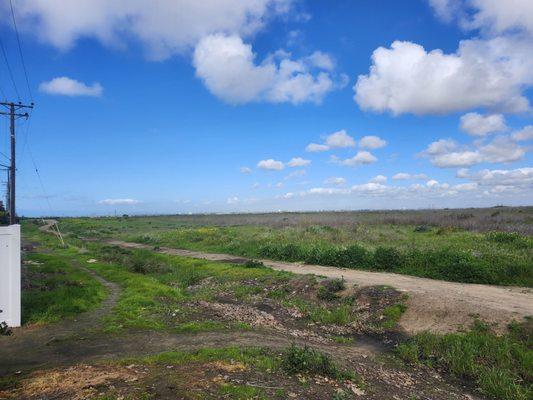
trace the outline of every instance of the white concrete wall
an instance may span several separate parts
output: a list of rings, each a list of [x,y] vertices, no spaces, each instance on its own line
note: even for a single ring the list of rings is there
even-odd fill
[[[20,225],[12,225],[5,227],[0,227],[0,311],[0,322],[5,322],[12,327],[18,327],[21,323],[21,287],[20,232]]]

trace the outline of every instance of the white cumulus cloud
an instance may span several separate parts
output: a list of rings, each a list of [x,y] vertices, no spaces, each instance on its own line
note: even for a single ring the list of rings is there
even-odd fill
[[[333,133],[329,135],[325,138],[325,143],[329,149],[337,148],[341,148],[354,147],[355,145],[355,140],[351,136],[347,134],[346,130],[345,129]]]
[[[511,136],[512,139],[516,141],[528,141],[533,140],[533,125],[528,125],[518,131],[514,132]]]
[[[78,0],[74,1],[52,0],[21,0],[16,3],[20,29],[37,36],[39,40],[52,45],[62,50],[69,50],[78,40],[92,38],[110,47],[120,47],[130,38],[136,39],[144,48],[148,56],[153,59],[164,59],[178,53],[183,53],[196,45],[200,39],[214,33],[234,34],[247,37],[262,29],[270,16],[288,14],[292,0],[152,0],[149,5],[143,0]],[[1,11],[8,11],[4,1],[0,6],[7,9]]]
[[[522,30],[533,34],[533,3],[529,0],[429,0],[437,15],[446,21],[450,21],[456,19],[463,28],[470,29],[481,29],[486,31],[490,34],[500,34],[509,31]]]
[[[244,43],[240,37],[235,35],[213,34],[201,39],[194,52],[193,63],[196,70],[196,74],[204,83],[210,92],[225,101],[234,104],[245,103],[253,101],[265,101],[277,103],[286,102],[297,104],[308,102],[320,103],[325,95],[341,85],[329,72],[322,70],[315,71],[316,67],[309,64],[305,59],[291,60],[288,53],[279,52],[260,63],[255,62],[256,56],[252,50],[251,45]]]
[[[403,173],[398,173],[393,176],[392,179],[395,180],[406,180],[411,179],[411,174],[401,172]]]
[[[321,152],[328,151],[330,147],[324,144],[310,143],[310,144],[306,146],[306,151],[309,152]]]
[[[528,99],[523,94],[524,89],[533,84],[533,41],[523,37],[512,36],[487,39],[462,40],[456,53],[447,54],[438,49],[427,52],[421,45],[405,41],[394,41],[390,48],[380,47],[373,52],[372,61],[369,74],[359,76],[354,87],[355,100],[362,109],[380,112],[389,111],[396,115],[404,113],[423,114],[441,114],[481,107],[517,112],[530,109]]]
[[[320,152],[327,151],[332,149],[343,148],[355,147],[356,143],[354,139],[347,132],[343,129],[333,133],[324,137],[325,144],[310,143],[306,148],[306,151],[311,152]]]
[[[526,148],[519,146],[510,136],[500,136],[488,143],[481,141],[475,142],[473,146],[460,146],[452,140],[441,140],[431,143],[426,150],[421,154],[428,157],[433,165],[444,168],[463,167],[467,167],[484,162],[491,163],[507,163],[516,161],[522,159],[526,153]]]
[[[379,137],[377,136],[363,136],[359,142],[359,146],[362,148],[373,149],[377,149],[386,146],[387,142]]]
[[[39,90],[42,92],[53,95],[59,95],[75,97],[79,96],[100,97],[103,92],[103,88],[100,83],[95,82],[89,85],[71,78],[65,77],[56,77],[49,81],[43,82],[39,85]]]
[[[482,137],[494,133],[502,132],[508,129],[505,123],[504,115],[500,114],[482,115],[478,113],[472,112],[461,116],[460,121],[460,129],[469,134],[469,135]]]
[[[346,184],[346,179],[341,177],[330,177],[324,181],[324,184],[329,185],[331,185],[342,186]]]
[[[374,177],[369,181],[372,183],[380,183],[382,184],[386,182],[387,181],[387,177],[383,175],[378,175]]]
[[[302,167],[307,166],[311,164],[311,160],[304,159],[300,157],[297,157],[293,158],[286,164],[290,167]]]
[[[336,163],[340,165],[351,166],[364,165],[373,163],[378,160],[374,155],[367,151],[358,151],[355,156],[347,159],[339,159],[338,157],[334,156],[331,157],[332,162]]]
[[[258,162],[257,167],[266,170],[280,170],[284,169],[285,166],[284,166],[283,162],[272,159],[265,159],[267,160],[262,160]]]

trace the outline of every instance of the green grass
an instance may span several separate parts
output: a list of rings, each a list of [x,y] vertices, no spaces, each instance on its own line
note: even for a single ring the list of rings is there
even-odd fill
[[[176,332],[195,332],[226,329],[244,329],[248,327],[238,323],[224,323],[213,321],[187,321],[187,310],[182,309],[182,304],[197,299],[210,300],[221,287],[248,288],[239,283],[247,279],[257,279],[261,282],[286,281],[291,274],[274,271],[268,268],[252,268],[154,253],[146,250],[125,251],[113,247],[92,245],[93,254],[111,262],[97,262],[89,266],[106,279],[120,284],[123,290],[113,314],[107,318],[107,330],[114,331],[124,328],[157,329],[169,328]],[[189,292],[188,287],[199,283],[206,278],[211,279],[213,285],[193,293]],[[186,320],[163,321],[164,317],[177,309],[177,316],[182,316]],[[132,267],[132,258],[136,266]],[[237,291],[241,296],[245,294]]]
[[[267,258],[289,261],[303,261],[309,263],[351,268],[386,271],[451,281],[508,285],[533,286],[533,238],[511,232],[496,232],[480,233],[446,227],[422,226],[418,225],[366,224],[330,226],[324,225],[303,225],[279,227],[246,225],[234,226],[191,226],[177,217],[155,217],[80,219],[66,219],[61,221],[61,226],[70,238],[91,236],[96,237],[112,237],[154,245],[214,252],[222,252],[256,258]]]
[[[352,308],[350,304],[337,304],[326,307],[300,298],[291,298],[293,299],[283,300],[283,304],[288,307],[295,307],[312,322],[326,325],[331,324],[342,325],[346,325],[356,320],[358,315],[352,312]]]
[[[43,324],[56,322],[61,319],[96,308],[106,296],[106,292],[103,286],[88,273],[77,268],[73,265],[70,251],[62,254],[30,254],[26,259],[33,263],[39,263],[39,265],[30,264],[25,266],[30,283],[30,287],[23,290],[22,295],[22,323]]]
[[[226,347],[224,348],[204,348],[193,352],[177,351],[170,351],[144,357],[131,358],[123,359],[120,363],[124,365],[130,365],[131,363],[169,365],[182,365],[190,363],[206,363],[216,361],[239,362],[264,372],[272,371],[278,368],[280,363],[279,357],[267,349],[259,347]]]
[[[341,370],[333,361],[330,356],[308,347],[300,347],[293,344],[283,352],[281,360],[281,368],[287,373],[292,375],[301,373],[305,374],[325,376],[340,380],[352,380],[356,377],[353,373],[347,370]]]
[[[177,351],[171,351],[149,356],[123,359],[119,364],[128,365],[132,363],[167,365],[182,365],[192,363],[206,363],[216,361],[240,362],[249,367],[264,372],[282,371],[289,375],[300,374],[325,376],[341,380],[347,379],[352,380],[356,376],[351,372],[341,368],[332,360],[330,356],[310,348],[291,345],[280,353],[261,347],[248,347],[204,348],[193,352]]]
[[[250,386],[246,385],[222,384],[219,390],[220,395],[224,396],[225,398],[229,398],[237,400],[246,400],[255,399],[259,400],[268,399],[263,389]]]
[[[383,316],[385,317],[382,323],[382,327],[386,329],[393,329],[397,324],[403,314],[407,309],[406,305],[402,303],[398,303],[388,307],[383,310]]]
[[[491,332],[488,326],[478,322],[470,332],[442,335],[436,335],[428,333],[417,335],[409,341],[398,346],[397,351],[401,358],[410,363],[422,363],[443,368],[460,377],[475,381],[484,393],[495,399],[508,400],[527,400],[533,397],[533,329],[530,319],[526,324],[512,324],[509,333],[502,336],[498,336]]]

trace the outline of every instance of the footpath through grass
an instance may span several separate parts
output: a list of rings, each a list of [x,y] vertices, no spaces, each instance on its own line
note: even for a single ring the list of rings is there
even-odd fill
[[[66,258],[56,254],[38,254],[29,254],[26,258],[23,268],[22,299],[22,324],[43,324],[55,322],[67,317],[96,308],[105,297],[106,293],[104,287],[88,273],[77,268]]]

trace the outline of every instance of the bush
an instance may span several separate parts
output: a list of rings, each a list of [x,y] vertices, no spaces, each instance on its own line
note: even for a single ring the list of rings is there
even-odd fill
[[[504,232],[494,231],[486,234],[487,240],[498,243],[503,244],[511,245],[516,248],[521,248],[525,249],[527,248],[531,248],[532,244],[528,239],[515,232]]]
[[[404,263],[404,258],[402,254],[396,249],[391,247],[384,247],[380,246],[375,250],[374,255],[374,264],[375,268],[382,270],[386,270],[393,271],[398,269],[402,267]]]
[[[327,280],[322,283],[318,290],[317,294],[317,298],[323,300],[330,301],[334,300],[338,298],[337,292],[345,289],[345,283],[344,278],[338,279]]]
[[[348,247],[344,250],[344,256],[346,260],[346,267],[355,268],[364,268],[362,269],[370,268],[372,264],[372,255],[368,250],[361,246],[356,244]]]
[[[353,374],[351,374],[346,371],[340,371],[338,368],[328,355],[321,353],[306,346],[304,347],[299,347],[293,344],[283,352],[281,366],[283,370],[289,374],[295,374],[302,373],[313,374],[330,377],[336,379],[353,379]]]
[[[152,252],[147,250],[137,250],[130,255],[124,258],[122,263],[132,272],[144,274],[155,273],[161,273],[165,272],[169,269],[165,264],[152,254]]]

